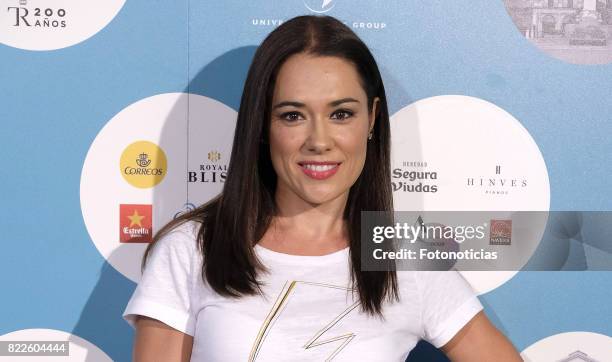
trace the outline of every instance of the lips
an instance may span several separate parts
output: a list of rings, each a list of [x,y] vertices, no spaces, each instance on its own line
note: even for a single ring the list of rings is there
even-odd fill
[[[331,161],[304,161],[302,162],[298,162],[298,164],[305,175],[317,180],[321,180],[326,179],[334,175],[338,170],[341,162]]]

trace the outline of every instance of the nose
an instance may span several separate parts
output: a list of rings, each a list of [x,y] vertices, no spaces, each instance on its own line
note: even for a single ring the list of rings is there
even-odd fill
[[[321,153],[325,152],[329,150],[333,147],[333,138],[330,131],[329,126],[324,117],[315,117],[309,128],[309,133],[305,143],[306,148],[310,152],[317,153]]]

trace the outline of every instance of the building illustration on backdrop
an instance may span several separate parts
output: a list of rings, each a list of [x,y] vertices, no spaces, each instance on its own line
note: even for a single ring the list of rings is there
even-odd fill
[[[558,361],[559,362],[600,362],[596,360],[591,358],[585,353],[578,350],[568,355],[568,357]]]
[[[550,55],[572,63],[589,64],[603,64],[612,62],[612,0],[504,0],[506,8],[518,29],[522,34],[539,48]]]

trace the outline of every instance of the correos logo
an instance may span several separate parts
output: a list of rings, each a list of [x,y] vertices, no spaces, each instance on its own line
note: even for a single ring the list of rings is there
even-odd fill
[[[164,225],[182,212],[190,210],[210,200],[222,190],[227,170],[225,161],[230,159],[237,112],[230,107],[216,100],[201,95],[182,93],[163,93],[141,99],[123,108],[108,121],[96,136],[86,155],[81,173],[80,200],[83,219],[92,243],[106,261],[116,270],[134,282],[138,282],[142,275],[140,267],[141,257],[151,238]],[[197,122],[188,122],[189,117]]]
[[[304,0],[304,4],[306,8],[313,12],[318,13],[325,13],[329,11],[335,6],[334,1],[335,0]]]
[[[124,5],[125,0],[81,0],[77,1],[69,0],[4,0],[0,9],[0,43],[17,48],[28,50],[53,50],[67,47],[81,42],[94,35],[110,23]]]
[[[160,147],[153,143],[148,141],[137,141],[126,147],[121,156],[120,163],[120,169],[122,177],[130,184],[138,188],[150,188],[160,183],[164,178],[167,172],[167,159],[165,153]]]

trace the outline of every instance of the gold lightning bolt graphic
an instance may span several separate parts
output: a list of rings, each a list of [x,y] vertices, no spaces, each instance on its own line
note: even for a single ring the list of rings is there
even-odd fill
[[[298,283],[345,290],[355,290],[353,289],[330,284],[301,281],[292,281],[286,283],[263,323],[253,344],[249,358],[249,362],[255,361],[265,339],[265,337],[271,329],[274,321],[278,318],[282,310],[286,306]],[[303,345],[304,349],[314,348],[329,343],[339,341],[343,341],[332,353],[325,361],[331,361],[356,335],[351,332],[337,336],[326,338],[321,338],[324,334],[358,306],[359,302],[357,301],[345,309],[329,323],[320,330],[314,334],[314,336]]]

